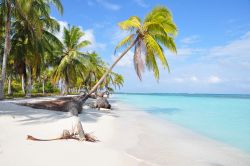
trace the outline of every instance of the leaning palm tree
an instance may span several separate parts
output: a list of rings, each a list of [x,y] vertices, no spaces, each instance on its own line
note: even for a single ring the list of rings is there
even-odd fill
[[[167,8],[162,6],[158,6],[153,9],[142,21],[138,16],[133,16],[126,20],[118,24],[121,29],[129,31],[131,33],[120,42],[115,49],[115,53],[120,48],[127,46],[127,47],[124,51],[116,60],[89,92],[87,95],[81,97],[83,103],[86,100],[90,94],[94,92],[100,85],[118,62],[125,56],[128,51],[134,47],[134,65],[136,73],[141,81],[141,75],[144,70],[145,64],[148,69],[153,71],[154,75],[157,80],[159,79],[159,71],[157,61],[158,58],[164,68],[167,68],[170,72],[169,66],[167,60],[165,56],[163,47],[165,47],[173,53],[177,53],[175,44],[174,39],[177,34],[177,28],[173,20],[172,14]]]
[[[151,69],[154,73],[154,75],[157,80],[159,79],[159,72],[157,60],[158,58],[164,68],[167,68],[169,72],[169,66],[166,59],[163,49],[165,47],[172,52],[175,53],[177,52],[175,44],[174,39],[177,34],[177,28],[173,20],[172,14],[166,7],[158,6],[153,9],[145,18],[143,21],[135,16],[130,17],[129,19],[119,23],[120,29],[128,31],[132,33],[124,39],[117,45],[116,50],[122,47],[127,46],[127,47],[124,51],[111,66],[103,75],[87,94],[82,95],[70,101],[65,101],[58,105],[56,101],[45,102],[29,105],[36,108],[44,108],[48,103],[52,106],[46,109],[49,109],[67,111],[77,110],[79,114],[82,110],[82,105],[90,96],[103,82],[121,58],[125,56],[128,51],[134,47],[134,65],[137,74],[140,80],[145,65],[150,71]]]
[[[54,75],[53,73],[54,82],[58,82],[61,78],[62,79],[65,87],[64,90],[64,94],[68,94],[68,88],[74,85],[77,81],[77,77],[83,77],[83,73],[89,66],[87,55],[80,50],[91,43],[87,40],[81,41],[81,39],[84,35],[84,31],[83,33],[79,27],[72,26],[74,27],[68,29],[64,28],[63,45],[63,49],[61,55],[59,55],[58,60],[59,58],[59,63],[55,70]]]

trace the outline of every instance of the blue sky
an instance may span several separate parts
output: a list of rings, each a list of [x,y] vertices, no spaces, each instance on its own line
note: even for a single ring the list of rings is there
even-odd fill
[[[179,33],[175,41],[178,49],[178,54],[174,55],[166,51],[167,58],[171,69],[170,74],[166,70],[160,69],[160,78],[159,82],[155,81],[151,72],[144,72],[142,83],[136,76],[133,66],[133,54],[131,50],[125,58],[115,67],[114,71],[124,75],[125,83],[123,87],[117,91],[128,92],[153,92],[214,93],[250,93],[250,0],[211,0],[207,1],[193,0],[122,0],[117,1],[113,0],[62,0],[64,8],[64,13],[62,17],[53,8],[52,16],[59,20],[62,26],[69,24],[79,26],[86,32],[85,38],[93,43],[87,50],[95,50],[107,63],[111,64],[115,58],[113,54],[115,45],[126,35],[126,32],[120,31],[116,23],[124,20],[133,15],[136,15],[142,18],[156,5],[162,5],[166,6],[172,11],[174,19],[179,29]]]

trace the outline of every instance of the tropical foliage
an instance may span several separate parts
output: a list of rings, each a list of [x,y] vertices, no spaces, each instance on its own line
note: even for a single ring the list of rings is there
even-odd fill
[[[83,49],[92,43],[86,40],[82,40],[84,33],[79,27],[74,26],[63,29],[63,40],[61,41],[54,35],[61,30],[59,22],[50,16],[51,7],[52,5],[62,14],[63,8],[60,0],[17,0],[13,1],[9,0],[0,0],[0,61],[1,72],[0,81],[0,99],[2,99],[4,93],[10,95],[13,93],[29,96],[33,93],[53,93],[58,92],[62,87],[62,93],[66,94],[70,92],[78,92],[82,89],[89,90],[107,69],[105,62],[95,53],[83,52]],[[123,82],[122,76],[114,72],[107,80],[105,84],[101,85],[99,89],[107,89],[111,90],[116,87],[121,86]],[[119,75],[120,79],[115,78]]]
[[[138,16],[133,16],[126,20],[118,24],[121,29],[131,33],[121,41],[118,44],[115,49],[115,53],[123,47],[127,47],[123,52],[103,75],[100,79],[90,91],[89,95],[96,90],[105,80],[106,78],[111,72],[114,66],[125,56],[128,51],[134,47],[134,67],[138,77],[141,80],[145,65],[149,70],[152,70],[156,79],[159,80],[159,74],[158,61],[160,61],[164,68],[166,68],[170,71],[169,67],[164,51],[164,47],[173,53],[177,53],[176,46],[174,42],[174,39],[177,34],[177,28],[173,20],[172,14],[167,8],[162,6],[158,6],[153,9],[142,21]],[[88,97],[84,97],[85,100]]]
[[[55,34],[61,30],[60,25],[57,20],[50,16],[51,6],[54,5],[61,15],[64,11],[60,0],[17,0],[13,1],[9,0],[1,0],[0,3],[0,65],[1,69],[0,86],[0,99],[3,99],[3,90],[10,95],[16,92],[25,94],[29,97],[32,93],[39,93],[56,92],[60,91],[65,94],[72,93],[78,93],[84,89],[90,94],[98,90],[105,91],[111,91],[123,85],[124,81],[122,76],[112,71],[113,67],[122,59],[130,49],[134,48],[134,66],[136,73],[140,80],[145,67],[154,73],[154,76],[158,81],[160,76],[159,69],[159,63],[166,69],[170,71],[168,62],[165,55],[165,49],[175,53],[177,52],[174,40],[177,34],[177,28],[173,20],[172,14],[166,7],[160,6],[156,7],[150,12],[146,16],[143,20],[136,16],[133,16],[126,20],[118,24],[121,29],[129,32],[129,35],[119,42],[115,49],[115,53],[125,48],[123,52],[110,67],[94,52],[88,52],[88,47],[91,43],[84,39],[84,32],[78,26],[72,26],[64,27],[62,40],[58,39]],[[17,88],[13,87],[14,83]]]
[[[131,32],[131,34],[124,38],[116,47],[115,51],[122,47],[126,46],[134,42],[134,67],[137,74],[141,80],[141,75],[144,70],[144,63],[149,70],[153,70],[155,78],[158,80],[159,78],[159,70],[157,62],[157,58],[160,61],[164,68],[170,69],[166,57],[164,53],[164,46],[170,51],[174,53],[177,53],[176,47],[174,42],[174,38],[177,34],[177,28],[173,20],[171,12],[167,8],[159,6],[155,8],[147,15],[143,21],[139,17],[135,16],[130,17],[129,19],[119,23],[119,27],[123,30],[127,30]]]

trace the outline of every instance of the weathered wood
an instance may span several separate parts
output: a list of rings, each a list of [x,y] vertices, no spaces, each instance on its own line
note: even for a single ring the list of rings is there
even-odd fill
[[[77,133],[79,137],[79,140],[82,141],[86,140],[85,135],[81,122],[79,118],[77,116],[77,121],[76,125]]]
[[[31,108],[42,109],[53,110],[57,111],[66,112],[70,112],[71,114],[76,116],[82,112],[82,101],[76,99],[71,97],[64,97],[56,100],[47,101],[43,101],[34,103],[19,103],[19,105],[33,107]]]
[[[107,98],[102,97],[98,97],[96,100],[95,107],[99,109],[102,108],[110,109],[111,107],[111,106],[108,101]]]
[[[76,122],[74,127],[76,129],[76,133],[74,130],[71,132],[68,130],[63,130],[63,132],[61,136],[56,138],[48,139],[44,139],[36,138],[30,135],[27,135],[27,140],[38,141],[52,141],[66,139],[74,139],[80,141],[84,141],[95,142],[100,141],[97,138],[88,133],[85,133],[82,126],[80,119],[77,117],[75,117]]]

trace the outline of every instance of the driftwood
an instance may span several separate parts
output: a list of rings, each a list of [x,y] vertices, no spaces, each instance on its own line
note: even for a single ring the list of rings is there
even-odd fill
[[[84,104],[88,97],[86,98],[83,97],[85,96],[77,96],[73,97],[62,97],[55,100],[46,101],[42,101],[33,103],[19,103],[19,105],[26,106],[38,109],[44,109],[58,111],[66,112],[70,112],[72,115],[76,116],[81,113],[83,109],[82,106]],[[86,105],[90,106],[92,108],[96,108],[100,109],[101,108],[110,109],[111,107],[111,106],[108,101],[107,98],[103,97],[97,97],[96,101],[93,105],[93,103],[87,103]],[[94,98],[93,93],[90,97],[89,95],[90,98]],[[96,94],[95,97],[97,96]]]
[[[82,112],[82,105],[84,101],[79,100],[75,97],[63,97],[58,99],[49,101],[44,101],[32,103],[19,103],[19,105],[32,107],[33,108],[40,109],[44,109],[58,111],[67,112],[71,112],[72,115],[76,115],[76,116]]]
[[[44,139],[36,138],[30,135],[27,135],[27,140],[40,141],[50,141],[66,139],[73,139],[81,141],[95,142],[100,141],[97,138],[88,133],[85,133],[83,129],[82,125],[78,117],[77,118],[77,123],[76,123],[74,128],[72,132],[71,132],[68,130],[63,130],[63,132],[61,136],[56,138],[48,139]],[[76,129],[76,133],[75,131]]]
[[[100,140],[98,140],[93,136],[88,133],[84,134],[85,139],[82,140],[77,137],[77,135],[73,134],[72,133],[71,135],[68,130],[64,130],[63,133],[67,132],[68,134],[69,132],[69,135],[63,135],[60,137],[52,139],[42,139],[36,138],[30,135],[27,135],[27,140],[40,141],[52,141],[56,140],[69,139],[74,139],[80,141],[96,142]]]
[[[99,109],[102,108],[110,109],[111,107],[111,106],[106,98],[102,97],[98,97],[96,100],[95,107]]]

